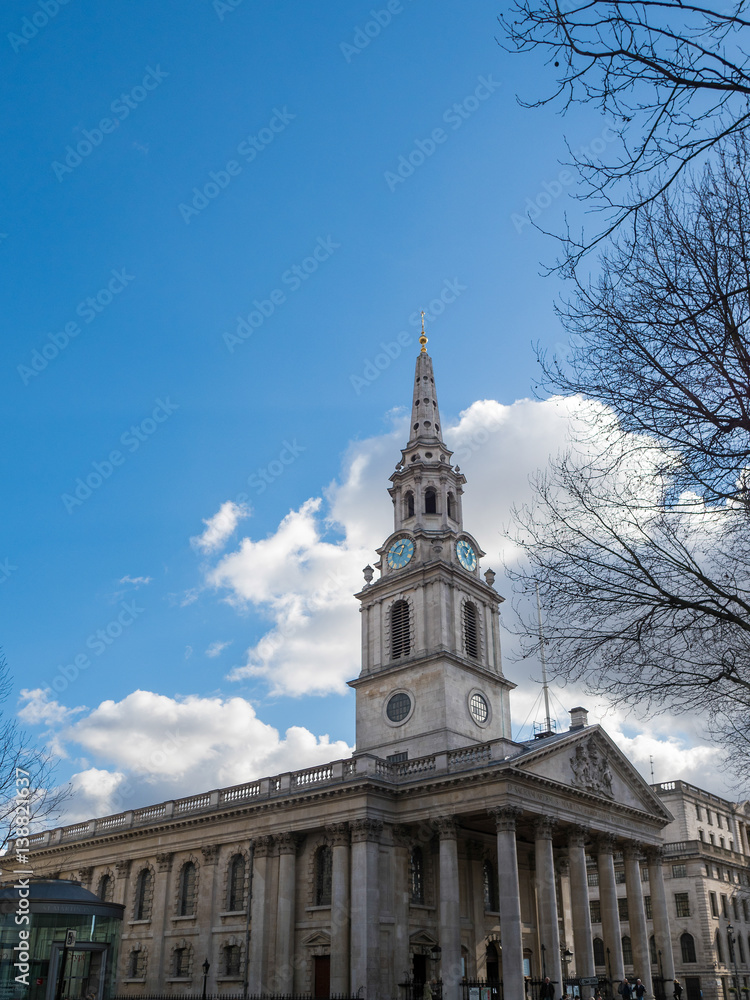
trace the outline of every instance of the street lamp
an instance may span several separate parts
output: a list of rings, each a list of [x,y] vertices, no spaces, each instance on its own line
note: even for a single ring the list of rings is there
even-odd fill
[[[727,922],[727,932],[730,951],[730,956],[734,968],[735,978],[736,1000],[740,1000],[741,995],[739,974],[737,964],[735,943],[734,928],[731,922]]]
[[[210,969],[210,964],[207,958],[202,965],[203,977],[202,1000],[206,1000],[207,979],[208,973]]]
[[[545,944],[541,942],[542,971],[542,979],[546,979],[546,957],[545,953],[546,951]]]

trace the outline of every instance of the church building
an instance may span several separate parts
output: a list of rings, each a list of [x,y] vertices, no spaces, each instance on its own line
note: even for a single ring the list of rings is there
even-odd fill
[[[412,384],[410,432],[389,482],[394,526],[365,572],[359,593],[362,627],[362,671],[350,682],[356,693],[356,751],[352,757],[40,833],[31,838],[31,864],[39,876],[77,879],[107,901],[125,905],[117,979],[117,993],[198,993],[206,975],[208,991],[331,994],[390,1000],[405,996],[399,983],[442,979],[444,1000],[460,1000],[462,980],[502,980],[505,1000],[524,1000],[526,977],[548,977],[558,984],[573,975],[596,982],[595,935],[605,950],[609,980],[636,973],[653,993],[650,936],[654,936],[665,980],[674,977],[668,905],[662,875],[662,830],[673,816],[599,725],[588,725],[585,709],[572,708],[569,730],[520,743],[511,738],[510,696],[514,686],[503,674],[495,573],[479,569],[485,554],[463,519],[464,477],[444,442],[433,368],[423,335]],[[614,862],[622,873],[628,902],[628,950],[624,948]],[[594,867],[599,919],[593,934],[588,893]],[[650,898],[648,922],[642,886],[647,878]]]

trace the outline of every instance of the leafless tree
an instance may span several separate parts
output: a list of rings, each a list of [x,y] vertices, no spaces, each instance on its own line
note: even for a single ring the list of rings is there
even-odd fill
[[[32,833],[40,831],[59,816],[62,804],[67,795],[67,789],[56,787],[53,778],[53,761],[50,755],[36,745],[29,735],[24,732],[13,717],[0,712],[0,853],[7,847],[9,840],[18,838],[26,828]],[[12,685],[8,663],[4,655],[0,651],[0,705],[4,705],[10,696]],[[26,817],[30,821],[24,825]]]
[[[505,33],[500,43],[515,53],[541,52],[555,72],[555,81],[547,95],[524,104],[530,108],[558,102],[563,112],[578,103],[595,104],[614,126],[621,143],[608,163],[584,156],[573,157],[586,185],[579,197],[593,198],[598,208],[606,210],[606,221],[595,237],[577,239],[568,234],[564,240],[567,267],[574,269],[583,254],[665,192],[688,165],[729,135],[743,132],[750,122],[750,57],[747,53],[750,19],[744,15],[748,2],[693,4],[672,0],[614,0],[564,0],[518,0],[500,20]]]
[[[750,763],[750,385],[750,275],[746,240],[750,231],[749,153],[744,137],[738,135],[720,147],[717,167],[707,167],[698,180],[683,179],[669,194],[644,205],[630,234],[623,232],[603,259],[600,277],[577,290],[560,312],[575,347],[568,360],[543,359],[546,388],[587,398],[585,430],[572,450],[537,479],[536,503],[517,512],[518,540],[529,561],[513,574],[521,591],[532,591],[538,581],[545,610],[548,657],[557,675],[582,682],[616,702],[643,710],[703,711],[713,733],[728,747],[739,771]],[[533,621],[524,625],[530,646],[536,641]]]

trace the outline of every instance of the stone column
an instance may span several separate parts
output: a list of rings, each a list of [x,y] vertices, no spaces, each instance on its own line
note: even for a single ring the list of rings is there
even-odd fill
[[[378,876],[379,844],[382,822],[366,818],[352,822],[351,873],[351,932],[350,989],[353,996],[361,989],[366,1000],[377,998],[379,983],[379,887]]]
[[[663,859],[663,849],[659,847],[651,847],[647,852],[653,928],[657,951],[660,956],[660,974],[668,981],[673,981],[675,974],[670,925],[663,875],[662,863]]]
[[[266,991],[267,985],[268,934],[267,911],[270,901],[267,897],[269,875],[270,857],[273,850],[273,837],[263,836],[256,839],[254,853],[251,910],[251,925],[250,956],[248,980],[250,994],[259,994]]]
[[[524,1000],[523,951],[516,841],[516,820],[522,810],[512,807],[489,810],[495,819],[497,828],[499,899],[502,946],[502,974],[505,1000]]]
[[[458,828],[455,817],[447,816],[436,819],[439,838],[439,941],[441,949],[441,975],[443,982],[443,1000],[458,1000],[461,975],[461,957],[458,858],[457,850]]]
[[[586,829],[582,827],[572,827],[568,834],[568,855],[570,874],[570,890],[572,902],[573,948],[575,959],[576,976],[593,977],[595,973],[592,930],[590,916],[585,847]],[[591,987],[581,987],[581,995],[585,998],[591,996]]]
[[[556,821],[547,817],[540,817],[535,823],[535,857],[537,904],[538,936],[543,959],[543,974],[556,984],[556,991],[559,995],[563,994],[558,915],[552,839]]]
[[[332,846],[331,936],[330,961],[330,991],[335,994],[346,994],[349,990],[349,955],[350,941],[349,920],[350,898],[350,848],[349,825],[344,822],[325,828]]]
[[[613,857],[615,846],[614,838],[608,835],[600,836],[596,844],[603,940],[605,949],[605,956],[608,960],[607,974],[616,985],[624,979],[624,966],[622,948],[622,938],[618,907]]]
[[[641,852],[637,844],[629,842],[624,847],[624,861],[629,924],[635,970],[639,973],[649,995],[653,993],[649,943],[642,887],[640,866]]]
[[[296,855],[298,839],[294,833],[282,833],[277,839],[279,854],[279,874],[278,879],[275,966],[272,992],[285,994],[292,993],[294,986],[294,967],[293,962],[294,942],[296,869]]]
[[[149,992],[164,992],[166,988],[166,979],[173,972],[169,966],[170,956],[168,950],[165,950],[165,928],[168,912],[171,908],[170,889],[170,876],[174,854],[169,852],[156,854],[156,866],[151,923],[152,937],[149,943],[145,989]]]

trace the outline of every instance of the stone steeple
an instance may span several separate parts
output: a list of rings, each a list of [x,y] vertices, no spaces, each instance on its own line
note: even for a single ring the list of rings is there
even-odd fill
[[[356,595],[362,604],[362,669],[358,679],[349,683],[357,690],[357,750],[383,756],[405,753],[413,757],[510,736],[509,692],[513,686],[502,674],[497,609],[503,598],[493,589],[494,573],[489,569],[481,579],[479,562],[485,554],[463,525],[462,496],[466,481],[443,440],[433,369],[423,330],[412,385],[412,417],[408,440],[391,478],[389,491],[394,507],[394,530],[378,550],[380,578],[373,580],[374,569],[366,567],[364,589]]]

